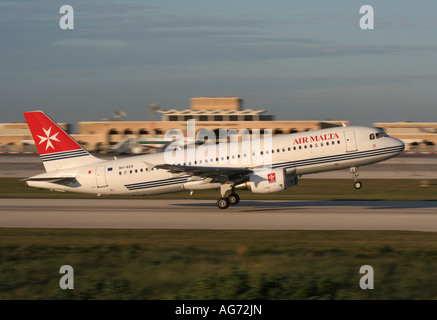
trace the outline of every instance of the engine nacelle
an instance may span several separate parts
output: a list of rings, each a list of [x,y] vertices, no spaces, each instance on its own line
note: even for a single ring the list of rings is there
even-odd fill
[[[252,173],[249,177],[249,181],[246,183],[249,190],[250,190],[254,193],[270,193],[282,191],[288,189],[288,178],[286,173],[284,169],[274,169],[270,170],[265,170],[258,172]]]

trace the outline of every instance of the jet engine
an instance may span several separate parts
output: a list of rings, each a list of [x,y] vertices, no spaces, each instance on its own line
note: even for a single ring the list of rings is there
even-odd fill
[[[289,179],[284,169],[279,168],[279,169],[264,170],[257,172],[255,172],[249,175],[249,181],[239,185],[235,186],[235,189],[248,189],[255,193],[272,193],[282,191],[287,189],[289,184],[288,185]],[[290,185],[294,185],[297,183],[293,183]],[[291,181],[294,182],[294,180]]]

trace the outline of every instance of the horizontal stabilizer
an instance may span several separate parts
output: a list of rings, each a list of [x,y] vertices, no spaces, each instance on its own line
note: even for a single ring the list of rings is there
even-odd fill
[[[30,178],[24,179],[27,185],[37,187],[38,187],[42,186],[37,184],[46,183],[50,183],[67,186],[74,187],[80,186],[80,184],[76,178],[77,177],[71,176],[57,176],[49,177],[51,176],[41,177],[36,176]]]
[[[53,182],[62,180],[69,181],[74,181],[77,179],[74,177],[42,177],[40,178],[28,178],[23,180],[26,181],[40,181]]]

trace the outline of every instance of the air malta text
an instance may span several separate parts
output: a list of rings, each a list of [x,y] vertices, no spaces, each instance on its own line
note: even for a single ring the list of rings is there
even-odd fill
[[[339,139],[339,135],[336,133],[332,133],[328,134],[318,135],[307,137],[303,137],[294,139],[293,145],[300,144],[308,143],[313,142],[317,142],[330,140]]]

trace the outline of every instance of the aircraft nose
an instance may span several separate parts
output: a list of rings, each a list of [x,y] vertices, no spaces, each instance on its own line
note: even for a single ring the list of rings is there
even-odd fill
[[[405,149],[405,145],[403,141],[399,139],[395,138],[393,138],[395,141],[395,146],[399,147],[399,153],[403,152]]]

